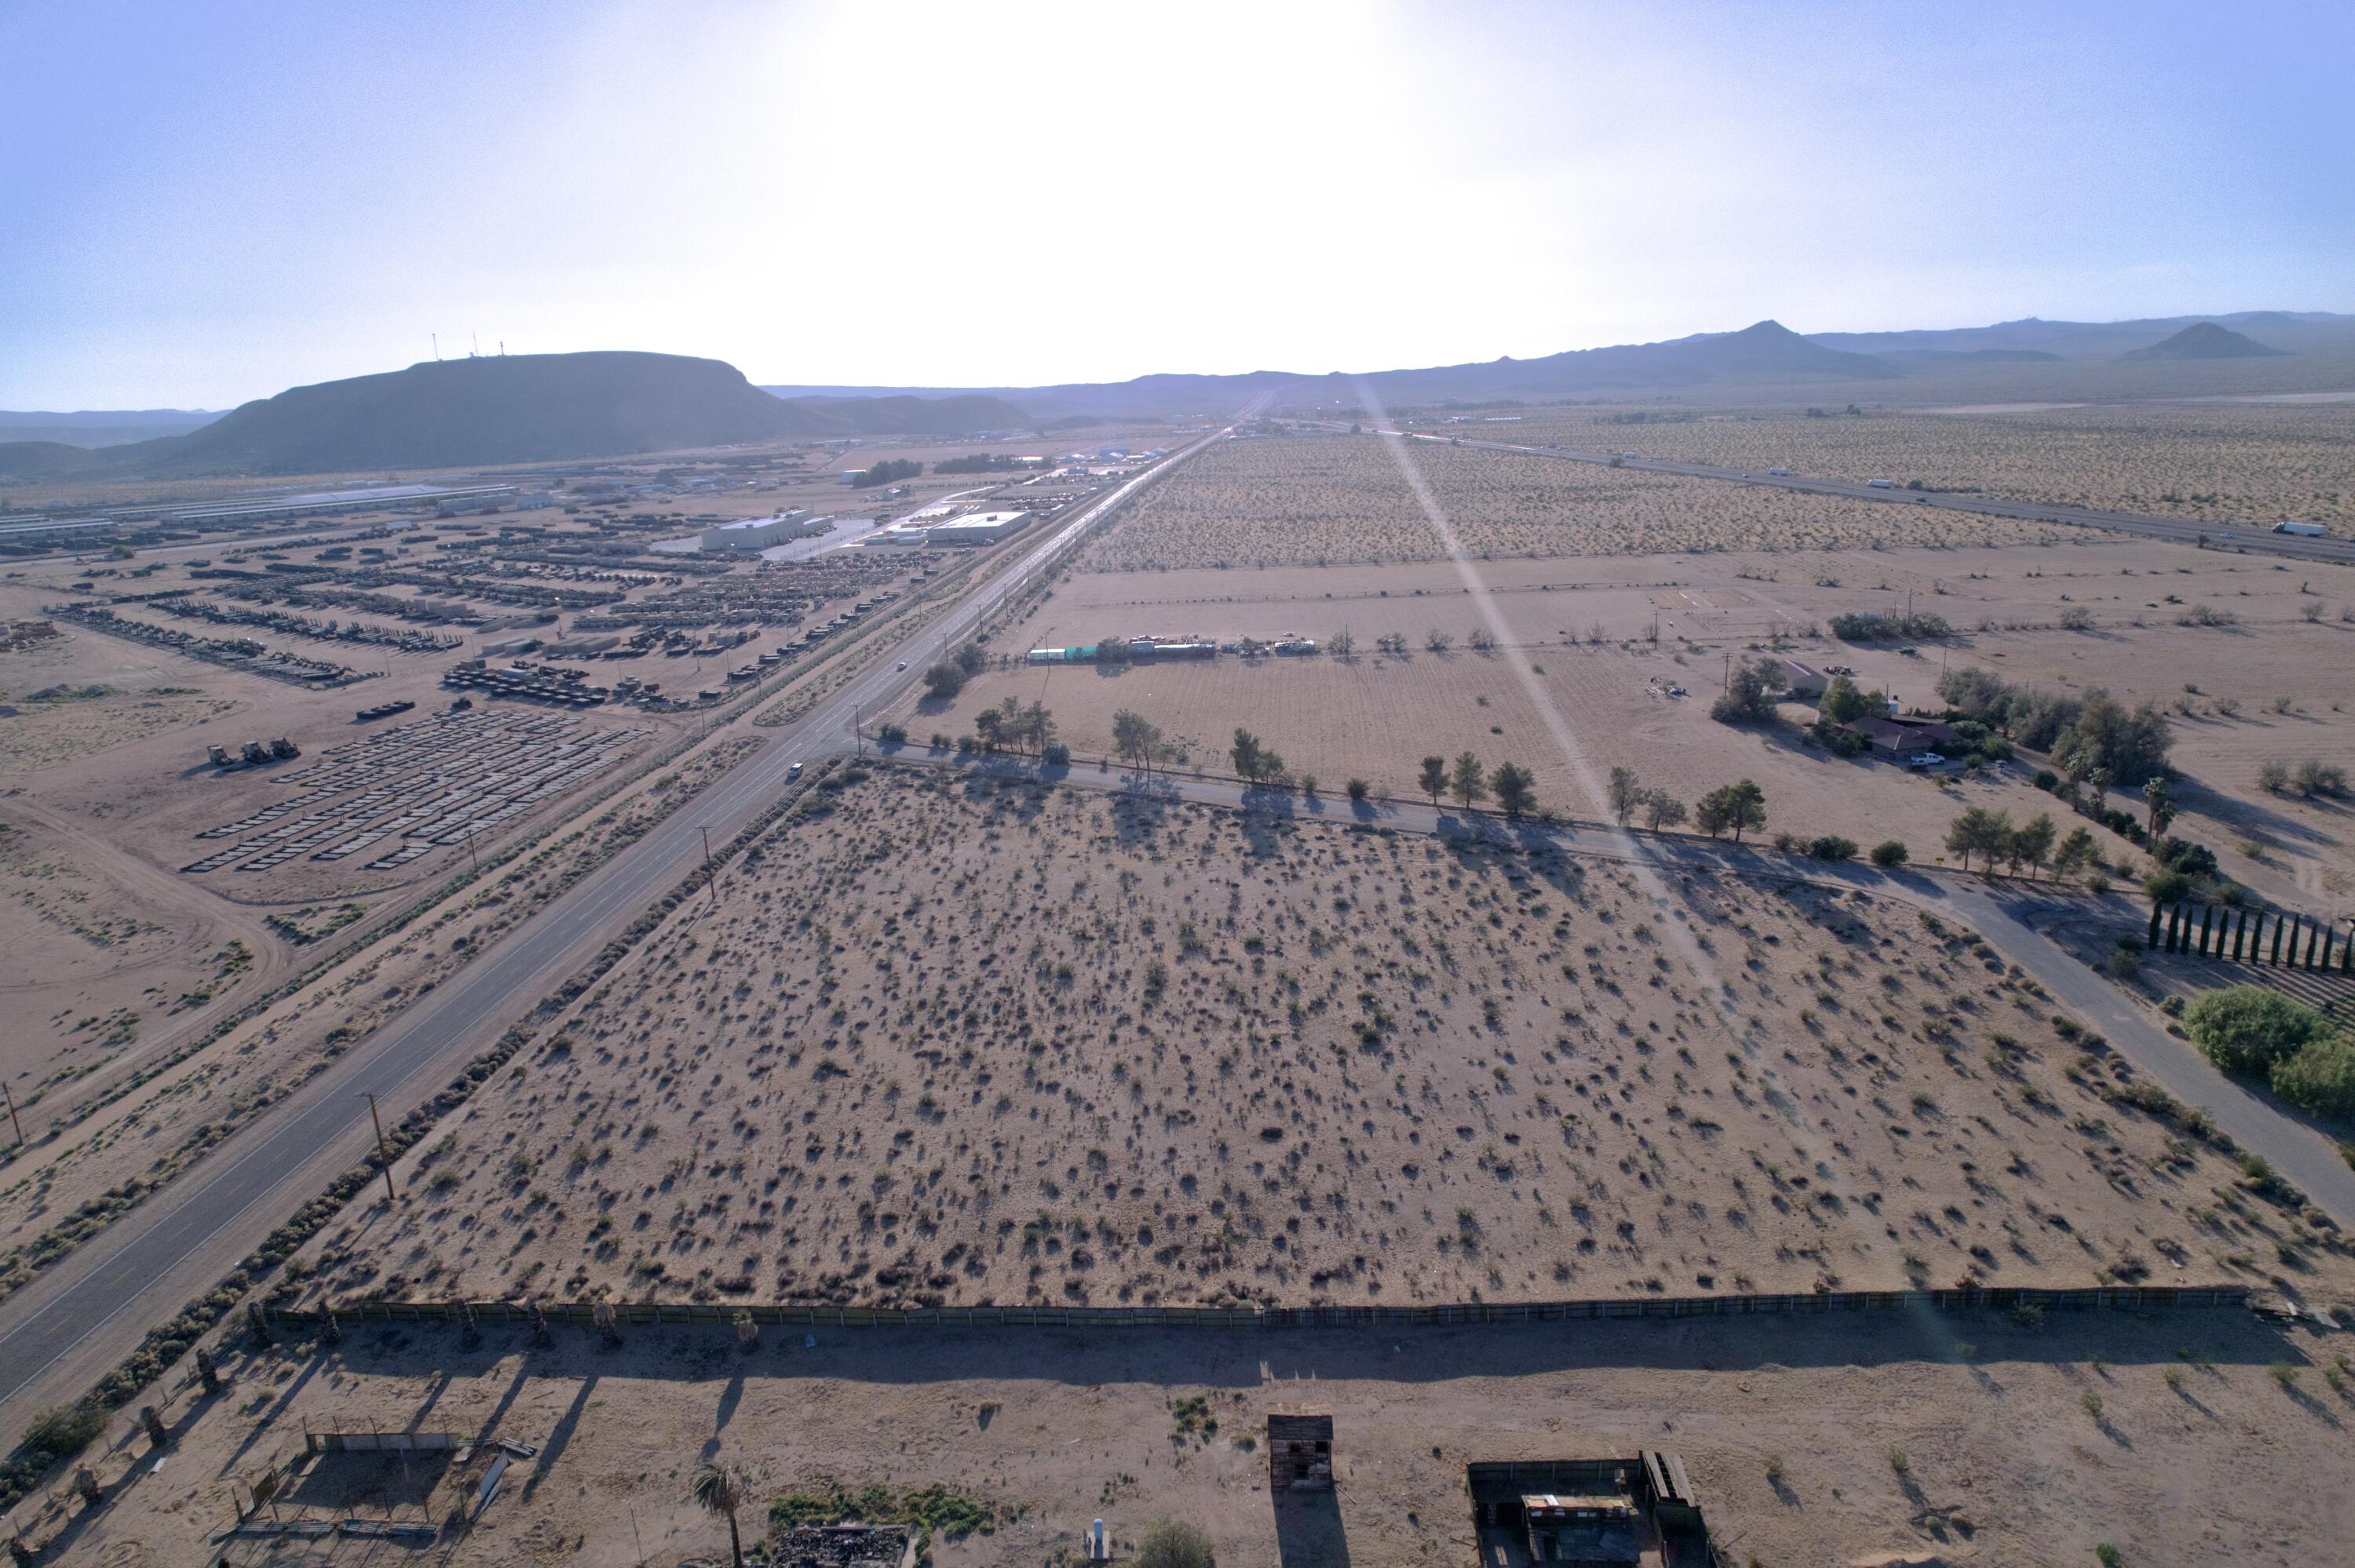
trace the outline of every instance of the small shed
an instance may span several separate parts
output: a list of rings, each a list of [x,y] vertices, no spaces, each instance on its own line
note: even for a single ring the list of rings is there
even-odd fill
[[[1329,1413],[1271,1413],[1267,1419],[1271,1491],[1325,1489],[1333,1487],[1332,1453],[1333,1421]]]
[[[1634,1499],[1620,1494],[1525,1494],[1520,1499],[1529,1556],[1532,1562],[1580,1564],[1589,1568],[1629,1568],[1640,1561],[1641,1552]]]

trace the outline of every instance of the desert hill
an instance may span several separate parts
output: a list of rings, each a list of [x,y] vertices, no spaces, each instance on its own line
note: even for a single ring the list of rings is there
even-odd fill
[[[816,436],[900,433],[943,435],[1028,424],[1022,411],[991,397],[864,399],[852,408],[777,399],[752,387],[738,370],[719,361],[647,353],[599,352],[425,362],[400,371],[301,387],[247,404],[190,433],[87,451],[51,441],[0,444],[0,474],[31,477],[175,477],[434,469],[618,455]]]
[[[96,449],[189,432],[220,417],[216,411],[165,409],[53,412],[0,410],[0,443],[54,442],[84,449]]]
[[[82,447],[45,439],[0,442],[0,479],[47,480],[66,477],[86,470],[91,465],[92,454]]]
[[[2211,322],[2201,322],[2187,327],[2158,343],[2119,355],[2125,360],[2206,360],[2281,356],[2286,353]]]

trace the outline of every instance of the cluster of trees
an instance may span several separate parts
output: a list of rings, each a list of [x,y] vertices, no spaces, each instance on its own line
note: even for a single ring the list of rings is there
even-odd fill
[[[972,474],[1004,470],[1018,470],[1027,466],[1019,455],[980,453],[938,461],[932,465],[934,474]]]
[[[1747,778],[1705,793],[1689,812],[1684,802],[1658,789],[1647,787],[1632,769],[1623,766],[1612,768],[1607,788],[1607,802],[1616,820],[1623,824],[1638,816],[1653,830],[1680,826],[1689,818],[1695,826],[1713,838],[1731,832],[1737,843],[1747,832],[1763,828],[1768,820],[1762,789]]]
[[[1990,875],[2000,863],[2017,875],[2024,865],[2033,874],[2048,865],[2057,876],[2072,876],[2094,862],[2098,846],[2088,830],[2080,825],[2062,837],[2050,813],[2041,812],[2025,823],[2015,824],[2008,811],[1975,806],[1967,808],[1950,823],[1945,846],[1957,856],[1966,872],[1976,856],[1983,872]]]
[[[1787,687],[1787,678],[1779,662],[1771,658],[1762,657],[1735,666],[1730,673],[1727,690],[1712,705],[1711,717],[1724,723],[1759,722],[1774,717],[1774,697]]]
[[[2259,985],[2240,985],[2206,992],[2183,1014],[2189,1033],[2205,1054],[2224,1071],[2265,1079],[2282,1098],[2317,1114],[2336,1117],[2355,1116],[2355,1040],[2334,1029],[2323,1012]]]
[[[1886,692],[1877,688],[1870,693],[1862,692],[1849,677],[1844,674],[1832,677],[1818,703],[1818,720],[1812,729],[1813,738],[1838,755],[1851,757],[1861,753],[1869,744],[1864,736],[1842,727],[1861,717],[1883,715],[1889,711]]]
[[[1686,804],[1664,790],[1645,786],[1632,768],[1622,766],[1613,768],[1608,783],[1608,805],[1622,826],[1637,815],[1654,831],[1683,825],[1689,816]]]
[[[912,460],[887,459],[873,463],[853,481],[854,488],[864,488],[892,483],[914,478],[922,472],[923,463]]]
[[[1010,694],[996,707],[981,711],[975,718],[975,738],[979,749],[987,752],[1006,751],[1046,757],[1051,747],[1057,747],[1055,722],[1042,703],[1033,702],[1026,706]]]
[[[1250,731],[1238,727],[1235,731],[1230,753],[1235,775],[1256,786],[1270,786],[1284,783],[1288,774],[1280,755]]]
[[[923,680],[928,696],[943,701],[952,699],[959,694],[969,678],[979,672],[986,662],[986,656],[977,641],[968,641],[957,649],[945,660],[930,666],[924,673]]]
[[[1736,843],[1741,842],[1744,831],[1761,829],[1768,821],[1762,789],[1752,780],[1745,779],[1708,792],[1696,802],[1693,814],[1694,825],[1713,838],[1730,830]]]
[[[2022,747],[2050,754],[2069,782],[2073,803],[2083,782],[2095,784],[2097,803],[2112,786],[2135,787],[2167,775],[2174,735],[2170,723],[2155,705],[2147,702],[2130,710],[2102,688],[2090,689],[2082,697],[2016,685],[1981,668],[1957,667],[1939,677],[1937,694],[1959,717],[1987,724]]]
[[[1116,754],[1135,767],[1149,773],[1155,762],[1174,759],[1179,749],[1165,739],[1161,728],[1133,710],[1122,709],[1115,713],[1113,726],[1113,737]]]
[[[1494,795],[1499,809],[1508,818],[1517,819],[1536,808],[1535,773],[1509,761],[1501,762],[1490,772],[1475,754],[1468,750],[1459,754],[1452,765],[1443,756],[1427,756],[1423,759],[1417,785],[1436,807],[1442,795],[1452,795],[1465,810]]]
[[[1892,612],[1854,612],[1833,616],[1828,623],[1833,635],[1847,641],[1931,641],[1951,636],[1952,629],[1945,618],[1926,611]]]

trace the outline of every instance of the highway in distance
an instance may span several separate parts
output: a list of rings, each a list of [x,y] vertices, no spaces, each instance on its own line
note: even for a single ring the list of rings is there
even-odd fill
[[[197,1165],[0,1305],[0,1446],[14,1446],[39,1409],[80,1396],[194,1297],[210,1288],[282,1222],[368,1154],[373,1139],[364,1090],[377,1092],[389,1124],[439,1090],[464,1062],[591,959],[652,904],[701,864],[704,827],[725,843],[785,789],[793,768],[846,748],[857,718],[904,693],[989,614],[1057,564],[1082,536],[1148,483],[1228,434],[1231,425],[1174,453],[1089,505],[926,629],[917,632],[661,825],[487,948],[457,975],[406,1009],[305,1086],[226,1139]]]

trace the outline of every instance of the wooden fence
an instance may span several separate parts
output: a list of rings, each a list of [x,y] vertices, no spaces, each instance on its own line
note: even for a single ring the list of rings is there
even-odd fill
[[[2243,1308],[2249,1298],[2246,1286],[2225,1284],[2210,1286],[2125,1286],[2080,1288],[2001,1287],[1614,1298],[1517,1303],[1478,1302],[1424,1307],[1377,1306],[1259,1308],[1026,1307],[985,1306],[903,1308],[767,1304],[618,1302],[608,1304],[616,1325],[732,1325],[741,1316],[762,1326],[941,1329],[987,1327],[1100,1329],[1302,1329],[1437,1327],[1591,1319],[1677,1319],[1773,1314],[1819,1314],[1909,1309],[1946,1311],[2032,1308],[2047,1310]],[[533,1308],[528,1302],[368,1301],[335,1309],[339,1321],[455,1322],[471,1316],[476,1324],[529,1322]],[[592,1325],[598,1302],[543,1303],[538,1308],[549,1324]],[[274,1315],[290,1328],[322,1324],[325,1312],[308,1309]]]
[[[2340,940],[2328,922],[2298,915],[2204,905],[2195,907],[2179,904],[2152,909],[2146,938],[2146,949],[2315,972],[2355,975],[2355,930]]]

